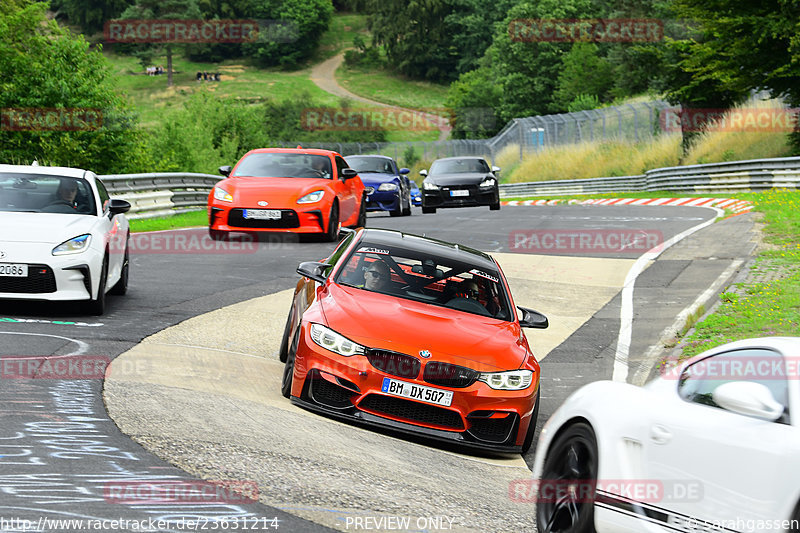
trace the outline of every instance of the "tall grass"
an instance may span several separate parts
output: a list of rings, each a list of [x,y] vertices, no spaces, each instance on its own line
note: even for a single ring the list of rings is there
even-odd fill
[[[599,141],[588,141],[576,144],[548,147],[540,151],[526,153],[519,162],[519,145],[508,146],[498,156],[501,166],[510,170],[506,182],[519,182],[637,175],[656,168],[683,165],[790,156],[793,152],[787,132],[775,127],[768,127],[755,131],[749,131],[744,127],[737,128],[723,127],[697,135],[686,155],[681,153],[681,132],[666,133],[644,142],[633,142],[621,140]],[[755,109],[782,109],[782,103],[773,100],[765,101],[751,100],[735,109],[725,117],[723,123],[731,125],[731,113],[747,113]]]
[[[680,134],[669,134],[659,136],[647,142],[632,143],[624,141],[589,141],[578,144],[550,147],[537,152],[527,154],[508,176],[507,182],[518,182],[622,176],[643,174],[648,169],[677,165],[680,160]],[[502,151],[498,158],[509,167],[513,157],[510,149]]]
[[[720,128],[721,131],[709,131],[700,135],[684,158],[682,164],[698,164],[762,158],[784,157],[792,154],[792,149],[789,143],[788,131],[778,131],[768,127],[757,131],[742,131]],[[784,106],[776,100],[760,101],[752,100],[737,107],[731,112],[726,114],[723,123],[731,124],[731,116],[735,113],[745,113],[754,109],[761,109],[778,111]]]

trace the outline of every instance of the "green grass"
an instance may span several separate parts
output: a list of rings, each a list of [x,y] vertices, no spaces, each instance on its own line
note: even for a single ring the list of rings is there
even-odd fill
[[[164,230],[208,225],[208,215],[206,209],[198,210],[171,216],[148,219],[134,219],[130,220],[131,232],[140,232]]]
[[[367,26],[367,16],[363,15],[344,13],[336,13],[332,20],[329,29],[322,37],[320,42],[320,46],[314,59],[314,62],[319,62],[334,56],[348,48],[353,48],[353,40],[356,35],[360,35],[364,38],[365,42],[369,42],[370,36]]]
[[[445,85],[409,79],[382,69],[373,69],[351,68],[343,65],[336,71],[336,77],[340,85],[360,96],[384,103],[404,107],[429,110],[433,112],[442,112],[449,87]]]
[[[338,106],[339,98],[321,90],[309,78],[310,69],[289,72],[276,69],[261,69],[246,65],[243,61],[227,61],[217,64],[210,64],[191,62],[179,56],[173,57],[174,87],[167,88],[167,76],[146,76],[136,58],[106,53],[115,74],[119,90],[129,96],[141,119],[142,127],[154,126],[163,116],[165,111],[181,106],[192,93],[201,90],[208,90],[221,97],[232,97],[254,102],[270,98],[283,100],[304,91],[309,93],[318,106]],[[197,71],[220,72],[221,82],[196,82]],[[153,65],[166,65],[166,58],[154,58]]]
[[[752,337],[782,335],[797,336],[800,331],[800,191],[771,191],[759,193],[736,194],[736,198],[754,201],[754,210],[763,214],[764,234],[768,247],[760,253],[753,268],[757,276],[761,274],[773,279],[738,288],[738,292],[727,292],[722,295],[720,305],[716,311],[696,326],[695,330],[687,337],[683,353],[687,357],[726,342]]]

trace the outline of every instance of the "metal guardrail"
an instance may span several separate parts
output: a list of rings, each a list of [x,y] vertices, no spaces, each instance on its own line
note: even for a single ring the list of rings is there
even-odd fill
[[[500,184],[500,197],[505,198],[527,196],[555,196],[578,195],[618,192],[635,192],[664,191],[706,193],[729,193],[786,188],[792,189],[800,188],[800,157],[765,159],[662,168],[648,171],[643,175],[618,177],[610,177],[575,180],[559,180],[506,184]]]
[[[642,175],[571,180],[558,180],[505,184],[500,185],[500,198],[549,196],[586,195],[590,194],[659,191],[706,193],[730,193],[781,188],[800,189],[800,157],[729,162],[654,169]],[[132,205],[130,218],[150,218],[205,208],[210,189],[223,178],[216,175],[192,173],[149,173],[144,174],[106,175],[99,177],[114,196],[130,201]]]
[[[130,201],[132,207],[129,218],[150,218],[192,211],[206,206],[208,194],[216,183],[224,178],[219,175],[192,173],[147,173],[139,174],[104,175],[99,176],[111,194],[118,198]]]

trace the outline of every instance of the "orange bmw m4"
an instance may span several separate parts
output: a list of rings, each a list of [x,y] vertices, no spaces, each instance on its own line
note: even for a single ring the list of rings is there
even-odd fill
[[[336,241],[340,226],[363,227],[366,223],[366,206],[364,186],[357,174],[338,153],[326,150],[266,148],[251,151],[244,155],[234,167],[224,166],[219,169],[226,178],[215,185],[208,197],[209,233],[213,239],[224,239],[230,232],[261,233],[287,232],[306,234],[321,234],[326,240]]]
[[[366,229],[348,233],[326,261],[301,263],[297,270],[303,277],[297,285],[280,348],[280,358],[285,364],[281,393],[299,406],[343,419],[455,443],[471,448],[524,454],[531,447],[538,411],[540,368],[522,328],[547,328],[547,317],[535,311],[514,306],[507,283],[497,262],[485,253],[462,246],[390,230]]]

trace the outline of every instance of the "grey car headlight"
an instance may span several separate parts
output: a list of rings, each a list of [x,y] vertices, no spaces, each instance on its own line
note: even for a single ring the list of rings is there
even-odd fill
[[[423,182],[423,189],[430,190],[439,190],[439,186],[435,184],[428,182]]]
[[[480,183],[479,187],[482,188],[490,188],[495,186],[496,182],[497,181],[493,178],[487,178]]]

